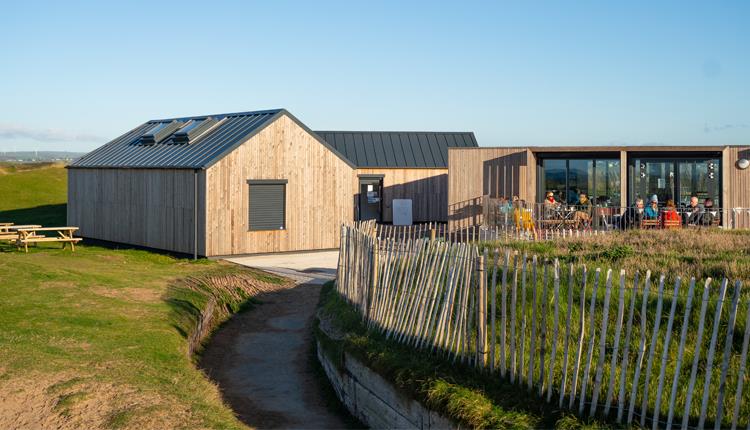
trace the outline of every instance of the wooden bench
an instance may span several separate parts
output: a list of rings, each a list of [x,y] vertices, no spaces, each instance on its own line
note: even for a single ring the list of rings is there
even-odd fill
[[[18,232],[17,245],[19,249],[22,244],[26,252],[28,252],[28,243],[55,242],[61,242],[63,245],[63,250],[66,246],[70,242],[72,252],[75,251],[75,243],[81,242],[82,238],[73,238],[73,233],[78,230],[78,227],[47,227],[45,228],[37,227],[31,228],[21,228],[17,229]],[[58,236],[48,236],[37,234],[46,232],[56,232]]]
[[[43,226],[39,225],[29,224],[31,225],[6,225],[0,227],[0,241],[8,241],[12,242],[17,240],[19,236],[18,229],[27,228],[40,228]]]
[[[660,223],[660,219],[643,219],[641,223],[641,228],[646,229],[655,229],[659,228]]]

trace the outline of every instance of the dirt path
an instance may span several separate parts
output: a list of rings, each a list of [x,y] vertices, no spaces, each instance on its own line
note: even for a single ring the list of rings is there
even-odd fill
[[[327,408],[310,359],[311,337],[311,326],[320,291],[319,283],[305,283],[258,297],[262,303],[246,312],[236,315],[215,334],[203,355],[201,365],[210,377],[219,384],[225,399],[242,421],[252,427],[263,428],[347,428],[347,421]]]

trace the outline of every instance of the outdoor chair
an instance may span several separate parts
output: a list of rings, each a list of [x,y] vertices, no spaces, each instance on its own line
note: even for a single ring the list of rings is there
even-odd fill
[[[682,226],[682,222],[680,218],[676,218],[674,219],[664,219],[663,224],[663,228],[666,229],[680,229]]]

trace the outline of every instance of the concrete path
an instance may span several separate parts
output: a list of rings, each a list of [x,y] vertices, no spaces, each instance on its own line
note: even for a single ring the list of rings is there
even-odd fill
[[[305,282],[324,283],[335,278],[338,261],[338,251],[319,251],[321,252],[275,254],[227,258],[228,261],[282,275],[293,279],[299,283]]]
[[[337,253],[303,254],[232,258],[231,261],[293,277],[298,283],[294,286],[266,294],[258,298],[262,303],[248,311],[235,316],[215,334],[203,355],[201,365],[222,390],[225,399],[232,407],[240,419],[251,427],[264,428],[303,428],[307,429],[330,428],[347,428],[346,419],[331,411],[326,407],[317,378],[313,372],[311,326],[319,296],[320,286],[334,275],[337,262]]]

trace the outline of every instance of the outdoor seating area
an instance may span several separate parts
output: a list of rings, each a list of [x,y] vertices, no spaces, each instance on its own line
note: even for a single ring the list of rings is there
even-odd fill
[[[541,237],[556,237],[558,232],[601,232],[632,229],[672,229],[729,228],[723,224],[724,209],[714,206],[712,199],[705,199],[702,203],[694,196],[688,202],[677,205],[670,199],[662,204],[654,195],[646,205],[643,199],[638,198],[633,206],[627,207],[604,205],[590,201],[583,193],[574,205],[558,201],[553,193],[548,193],[543,203],[529,203],[516,197],[491,198],[484,195],[482,206],[484,228],[495,229],[534,239]],[[737,213],[730,211],[727,217],[730,226]]]
[[[61,227],[44,227],[40,225],[33,224],[17,225],[13,223],[3,222],[0,225],[0,241],[8,242],[15,245],[19,250],[23,247],[24,251],[28,252],[29,245],[35,245],[39,243],[52,242],[61,243],[64,250],[70,243],[71,251],[75,251],[75,244],[83,239],[74,237],[74,233],[78,230],[78,227],[65,226]]]

